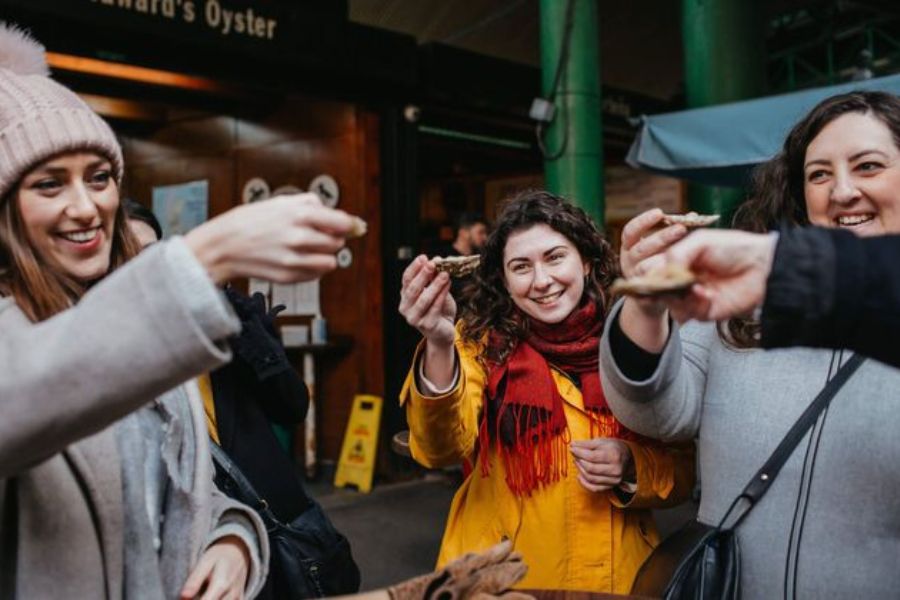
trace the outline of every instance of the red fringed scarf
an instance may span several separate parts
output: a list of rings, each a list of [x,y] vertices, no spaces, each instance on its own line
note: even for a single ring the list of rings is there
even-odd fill
[[[487,405],[482,417],[479,436],[482,444],[480,459],[482,476],[489,474],[488,448],[494,444],[505,465],[507,485],[515,496],[528,496],[537,488],[559,480],[567,475],[570,436],[564,411],[564,403],[551,374],[550,364],[573,377],[577,377],[590,423],[590,435],[631,439],[636,436],[619,423],[610,412],[601,387],[598,367],[599,342],[603,321],[594,302],[587,302],[558,324],[546,324],[532,320],[530,337],[516,346],[503,364],[490,365],[486,393]],[[492,334],[488,343],[496,344],[502,341]]]

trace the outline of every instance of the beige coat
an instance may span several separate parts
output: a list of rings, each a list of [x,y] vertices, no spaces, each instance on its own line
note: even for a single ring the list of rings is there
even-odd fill
[[[77,307],[38,325],[31,324],[10,299],[0,300],[0,597],[43,598],[121,598],[123,592],[124,554],[122,479],[114,422],[192,376],[226,362],[231,356],[221,341],[240,327],[223,300],[182,241],[176,239],[150,250],[91,290]],[[252,546],[253,562],[247,592],[252,597],[264,582],[268,551],[265,532],[255,513],[214,491],[208,447],[199,443],[194,459],[189,526],[183,532],[192,563],[218,533],[238,534]],[[201,440],[206,439],[203,409],[191,403],[191,423],[184,426]],[[194,564],[177,567],[186,573]]]

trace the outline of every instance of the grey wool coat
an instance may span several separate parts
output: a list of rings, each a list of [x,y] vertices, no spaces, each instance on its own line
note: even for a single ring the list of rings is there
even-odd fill
[[[782,598],[786,578],[795,598],[896,598],[900,593],[900,370],[868,359],[837,394],[828,409],[795,450],[765,496],[737,528],[742,564],[742,598],[748,600]],[[730,505],[826,382],[832,359],[846,361],[851,353],[809,349],[775,350],[737,350],[722,343],[713,324],[690,324],[681,328],[674,326],[655,373],[645,381],[628,380],[617,366],[606,334],[602,339],[600,360],[603,388],[611,409],[623,424],[644,435],[667,440],[697,438],[701,500],[698,517],[705,524],[718,524]],[[613,319],[622,306],[614,307]]]
[[[182,240],[176,239],[153,247],[94,287],[77,306],[39,324],[31,324],[10,299],[0,299],[0,598],[122,598],[125,592],[126,550],[125,524],[122,465],[116,433],[125,416],[159,397],[183,409],[176,428],[181,455],[162,459],[180,461],[184,480],[168,486],[183,492],[173,505],[173,491],[166,491],[167,515],[160,530],[159,575],[153,589],[140,588],[142,597],[176,597],[203,550],[222,535],[237,535],[248,543],[253,557],[246,593],[251,598],[264,582],[269,549],[264,527],[252,510],[225,497],[214,488],[203,408],[194,401],[184,410],[184,391],[178,392],[178,384],[231,359],[223,340],[238,331],[239,323]]]

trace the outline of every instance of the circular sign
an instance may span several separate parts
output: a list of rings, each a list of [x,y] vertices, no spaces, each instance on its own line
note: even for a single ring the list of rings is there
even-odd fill
[[[350,249],[345,247],[338,252],[336,256],[337,260],[337,264],[339,268],[348,268],[352,263],[353,259],[353,255]]]
[[[310,182],[308,191],[317,194],[325,206],[332,208],[336,206],[339,200],[340,191],[337,183],[334,178],[327,174],[323,174],[316,177]]]
[[[299,187],[292,185],[282,185],[271,192],[272,197],[284,195],[290,195],[299,194],[303,192]]]
[[[270,196],[270,188],[268,183],[262,178],[255,177],[247,181],[243,187],[242,196],[242,202],[246,204],[268,199]]]

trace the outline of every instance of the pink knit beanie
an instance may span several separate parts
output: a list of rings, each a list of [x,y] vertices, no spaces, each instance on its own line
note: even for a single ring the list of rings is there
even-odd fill
[[[111,128],[83,101],[70,90],[50,79],[43,46],[17,27],[0,22],[0,201],[4,198],[32,168],[52,157],[69,151],[92,150],[106,157],[111,161],[116,180],[121,183],[123,164],[121,149]]]

